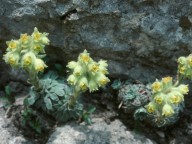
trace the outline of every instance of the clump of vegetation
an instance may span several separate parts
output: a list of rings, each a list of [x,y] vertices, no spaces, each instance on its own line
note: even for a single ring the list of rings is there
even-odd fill
[[[2,95],[1,94],[0,99],[3,103],[3,107],[6,109],[10,108],[13,104],[15,102],[15,98],[12,94],[12,93],[11,89],[9,85],[6,85],[4,89],[4,95]]]
[[[176,80],[175,79],[174,81],[172,77],[165,77],[160,80],[156,79],[156,81],[149,86],[149,85],[145,86],[141,84],[132,84],[132,85],[128,83],[123,84],[121,81],[116,80],[112,85],[113,89],[119,89],[118,96],[119,101],[121,101],[119,108],[120,107],[121,107],[127,112],[133,113],[134,110],[134,116],[135,120],[144,120],[152,122],[155,125],[159,127],[170,125],[176,122],[179,118],[179,113],[183,111],[184,105],[184,95],[187,95],[189,91],[188,85],[181,83],[184,78],[192,79],[192,55],[190,55],[186,57],[180,57],[178,60],[178,72]]]
[[[83,105],[78,99],[82,93],[89,89],[90,92],[93,92],[99,89],[99,87],[103,87],[110,81],[106,75],[108,73],[107,66],[107,62],[103,60],[96,62],[90,57],[89,53],[85,50],[79,56],[77,62],[73,61],[69,62],[67,66],[70,70],[70,74],[66,82],[62,77],[59,77],[56,73],[50,72],[42,78],[40,79],[38,75],[39,73],[44,71],[47,66],[43,60],[46,55],[44,50],[45,46],[49,44],[48,34],[39,32],[37,28],[34,28],[34,32],[30,35],[26,34],[21,34],[20,39],[8,41],[7,44],[8,47],[5,56],[4,54],[4,59],[6,63],[11,65],[14,68],[20,68],[24,69],[27,73],[29,77],[28,81],[32,86],[30,90],[29,95],[24,101],[25,109],[23,115],[23,120],[26,120],[29,112],[34,109],[41,109],[46,113],[53,116],[57,121],[65,122],[72,118],[83,118],[86,122],[91,123],[90,116],[96,108],[91,108],[88,110],[84,110]],[[72,86],[66,85],[67,81],[70,85]]]
[[[174,84],[172,78],[173,77],[166,77],[161,80],[162,81],[156,80],[152,85],[152,89],[153,95],[152,95],[150,103],[146,106],[147,112],[148,112],[150,116],[154,118],[154,122],[159,126],[168,125],[173,123],[177,121],[179,113],[179,112],[183,110],[184,95],[185,95],[188,93],[189,89],[188,90],[188,85],[183,84],[179,84],[179,83],[177,80]]]
[[[36,90],[37,90],[41,89],[41,85],[38,78],[38,74],[39,72],[43,72],[44,70],[47,66],[42,59],[43,58],[45,57],[45,49],[44,51],[45,46],[49,44],[49,39],[47,38],[48,34],[46,33],[40,33],[36,27],[33,32],[32,35],[25,34],[21,34],[20,39],[16,40],[12,40],[7,42],[7,51],[4,57],[5,62],[15,68],[21,68],[25,70],[28,74],[29,75],[29,79],[28,82],[33,85]]]
[[[70,70],[70,74],[67,80],[68,81],[70,85],[72,85],[74,89],[73,101],[72,101],[71,102],[72,106],[74,100],[75,102],[77,98],[80,94],[81,93],[87,91],[85,90],[89,90],[89,92],[93,92],[98,90],[100,88],[98,87],[103,87],[110,81],[108,77],[106,77],[106,74],[108,74],[107,66],[108,66],[107,62],[103,60],[101,60],[98,62],[94,61],[86,50],[84,50],[84,52],[79,55],[77,63],[76,61],[73,61],[69,62],[67,66]]]
[[[124,112],[130,113],[134,111],[142,106],[146,105],[149,101],[149,98],[152,96],[151,91],[149,87],[144,85],[144,84],[136,84],[124,83],[119,90],[118,95],[118,99],[120,102],[119,108],[121,107],[126,111]]]

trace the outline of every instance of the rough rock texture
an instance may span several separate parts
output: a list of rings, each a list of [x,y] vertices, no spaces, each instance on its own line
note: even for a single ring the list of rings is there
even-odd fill
[[[57,127],[55,131],[50,137],[47,143],[48,144],[155,144],[155,143],[145,137],[126,130],[125,126],[118,120],[116,120],[112,122],[108,125],[103,119],[99,118],[95,118],[94,120],[93,118],[94,124],[87,126],[83,124],[79,125],[73,122],[61,127]]]
[[[4,118],[4,113],[2,109],[0,109],[0,135],[1,133],[0,140],[0,144],[34,144],[31,142],[26,140],[23,136],[19,134],[17,129],[14,127],[9,119]]]
[[[56,61],[61,62],[65,65],[67,61],[76,58],[79,52],[82,52],[83,49],[87,49],[95,58],[100,58],[108,60],[110,69],[111,76],[116,77],[123,77],[137,79],[141,81],[153,81],[156,77],[160,77],[164,75],[171,75],[176,73],[176,59],[181,55],[188,55],[192,49],[192,37],[191,28],[192,17],[191,0],[120,0],[35,0],[0,0],[0,46],[4,48],[6,47],[4,43],[7,40],[18,38],[20,33],[32,33],[34,26],[38,27],[40,31],[45,31],[50,33],[51,46],[47,50],[51,62]]]

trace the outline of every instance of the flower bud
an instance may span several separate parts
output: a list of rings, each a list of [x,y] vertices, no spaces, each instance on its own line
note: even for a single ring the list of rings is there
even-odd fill
[[[166,78],[162,78],[162,82],[165,84],[172,83],[172,77],[164,77]]]
[[[104,86],[109,82],[111,81],[103,74],[102,73],[98,73],[95,79],[96,79],[97,82],[99,86]]]
[[[23,44],[27,44],[29,41],[29,36],[25,33],[26,34],[21,34],[20,39]]]
[[[171,116],[174,114],[174,110],[173,109],[169,104],[165,104],[163,107],[162,111],[162,115],[166,117]]]
[[[84,52],[80,54],[78,59],[80,59],[78,60],[84,63],[87,64],[91,59],[88,52],[85,50],[84,51]]]
[[[17,40],[12,40],[5,43],[8,45],[8,50],[14,51],[18,48],[18,44],[19,44]]]
[[[77,80],[77,79],[72,73],[68,78],[67,80],[69,84],[74,85],[76,84]]]
[[[90,72],[94,73],[98,72],[99,68],[98,64],[94,62],[91,63],[91,65],[90,63],[88,67]]]
[[[41,38],[42,43],[45,45],[49,45],[50,41],[50,40],[45,36]]]
[[[79,89],[83,91],[87,90],[88,85],[88,81],[86,77],[81,77],[78,82],[78,87],[81,88]]]
[[[155,110],[155,104],[152,102],[151,102],[146,106],[148,113],[153,113]]]
[[[41,39],[42,33],[41,34],[35,26],[34,31],[32,34],[32,38],[33,38],[35,42],[37,42]]]
[[[34,65],[36,72],[40,72],[41,70],[41,73],[44,69],[45,68],[48,66],[44,63],[44,61],[38,58],[36,58],[35,61],[35,65]]]
[[[185,65],[187,62],[186,57],[179,57],[178,59],[178,63],[182,65]]]
[[[164,94],[159,94],[158,96],[157,94],[154,98],[155,102],[158,104],[162,104],[163,100],[164,100],[165,96]]]
[[[90,92],[94,92],[94,91],[98,90],[98,86],[96,82],[94,82],[96,81],[92,79],[90,80],[88,85],[89,89]]]
[[[178,87],[178,88],[182,95],[183,94],[188,94],[189,90],[188,85],[180,84]]]
[[[81,66],[79,65],[77,65],[74,69],[73,75],[74,74],[76,76],[80,76],[82,74],[82,70],[83,71]]]
[[[39,52],[43,52],[44,50],[42,45],[34,45],[33,47],[33,51],[38,54]]]
[[[108,66],[107,61],[103,60],[100,60],[98,63],[99,65],[103,67],[107,67]]]
[[[152,85],[152,89],[154,93],[159,92],[162,88],[162,84],[158,81],[154,82]]]
[[[169,97],[169,101],[173,104],[179,104],[182,100],[181,96],[173,94]]]
[[[107,68],[101,65],[99,67],[99,71],[105,75],[106,74],[108,74],[108,72]]]
[[[73,61],[72,61],[68,63],[67,67],[70,69],[74,69],[78,64],[77,62]]]
[[[179,68],[179,73],[181,74],[185,74],[186,70],[186,67],[184,66],[180,67]]]
[[[18,53],[14,53],[8,52],[8,53],[4,55],[4,59],[6,63],[10,64],[12,66],[17,66],[19,61],[20,57]]]
[[[22,59],[22,66],[24,67],[28,67],[32,65],[33,64],[36,57],[34,54],[35,53],[29,52],[25,54]]]

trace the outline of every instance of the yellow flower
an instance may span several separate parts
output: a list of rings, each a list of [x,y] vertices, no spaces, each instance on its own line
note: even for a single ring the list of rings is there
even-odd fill
[[[89,65],[89,70],[94,73],[98,72],[99,68],[98,64],[97,63],[93,63]]]
[[[162,82],[165,84],[166,84],[172,81],[172,77],[164,77],[166,78],[162,78]]]
[[[176,95],[172,95],[170,98],[170,102],[174,104],[177,104],[181,102],[181,97]]]
[[[26,33],[25,34],[21,34],[20,38],[23,43],[26,43],[28,41],[29,37]]]
[[[189,90],[188,85],[180,84],[178,87],[178,88],[182,95],[183,94],[188,94]]]
[[[151,101],[146,107],[148,112],[151,113],[153,113],[155,110],[155,106]]]
[[[88,51],[84,50],[84,52],[80,54],[79,59],[81,61],[87,64],[91,59],[89,55],[90,54],[86,52]]]
[[[9,53],[5,54],[3,59],[4,59],[6,63],[10,64],[12,66],[17,66],[20,58],[18,53],[13,53],[7,52]]]
[[[172,116],[174,114],[174,110],[173,109],[169,104],[165,104],[163,107],[162,111],[162,115],[168,117],[168,116]]]
[[[83,91],[87,90],[88,84],[87,78],[86,77],[82,77],[81,79],[80,77],[79,84],[79,88]]]
[[[34,31],[32,34],[32,38],[36,41],[39,41],[41,39],[42,33],[41,34],[35,26]]]
[[[99,86],[103,86],[107,84],[107,83],[111,81],[104,75],[105,74],[99,73],[98,74],[96,77],[96,81],[97,81]]]
[[[110,81],[106,78],[104,78],[99,81],[100,85],[105,85]]]
[[[39,45],[35,45],[33,48],[36,53],[37,51],[37,53],[41,51],[42,49],[43,48]]]
[[[84,83],[82,81],[79,85],[80,89],[83,90],[83,91],[87,89],[87,85]]]
[[[159,82],[157,81],[153,83],[152,86],[153,92],[157,92],[161,90],[162,86],[163,85]]]
[[[179,72],[180,74],[184,74],[186,70],[187,69],[183,66],[179,68]]]
[[[29,52],[25,54],[22,59],[22,66],[25,67],[31,66],[35,58],[35,57],[34,53],[30,52]]]
[[[163,100],[165,96],[164,94],[159,94],[161,95],[156,95],[154,99],[157,104],[162,104]]]
[[[35,32],[33,36],[34,39],[38,41],[38,39],[39,41],[41,37],[41,33],[37,32]]]
[[[12,40],[8,42],[7,41],[8,47],[9,49],[14,50],[17,48],[18,42],[16,40]]]
[[[48,67],[47,66],[44,62],[44,61],[38,58],[36,58],[35,61],[35,70],[38,72],[42,71],[41,72],[45,69],[44,68]]]
[[[24,66],[28,66],[31,65],[32,61],[32,59],[29,55],[27,58],[26,56],[23,60]]]

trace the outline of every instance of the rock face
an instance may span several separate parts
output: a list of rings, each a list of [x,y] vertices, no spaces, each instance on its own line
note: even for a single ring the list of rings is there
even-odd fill
[[[87,49],[94,58],[100,58],[108,60],[109,64],[110,74],[113,77],[120,77],[136,79],[144,82],[153,80],[162,76],[176,74],[176,59],[182,55],[188,55],[192,49],[192,32],[191,34],[192,10],[191,8],[192,4],[191,0],[154,0],[98,0],[15,0],[1,0],[0,9],[0,46],[5,48],[5,41],[12,39],[17,39],[20,33],[32,33],[34,26],[38,27],[40,31],[44,31],[50,33],[51,46],[47,48],[48,56],[50,58],[50,62],[60,62],[65,65],[69,60],[76,59],[78,53],[83,51],[83,49]]]
[[[10,120],[11,119],[5,119],[4,117],[4,113],[1,107],[0,112],[0,130],[1,134],[0,139],[0,144],[34,144],[34,143],[27,140],[20,134],[19,135],[18,131],[13,125]]]
[[[125,126],[118,120],[113,121],[110,125],[109,125],[101,119],[99,118],[93,118],[94,124],[93,124],[89,126],[83,125],[79,125],[73,122],[66,125],[62,127],[57,127],[55,131],[50,137],[47,143],[48,144],[155,144],[155,143],[145,137],[126,130]]]

